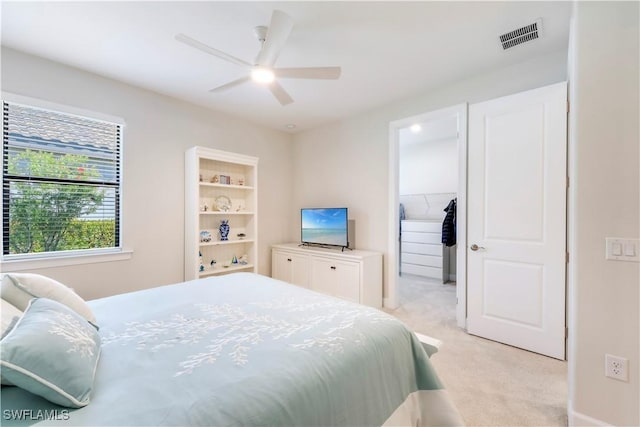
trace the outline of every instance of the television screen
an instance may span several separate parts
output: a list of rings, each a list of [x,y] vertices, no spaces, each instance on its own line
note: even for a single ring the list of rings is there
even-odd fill
[[[301,211],[301,239],[302,243],[348,247],[348,234],[347,230],[348,222],[348,217],[347,208],[303,208]]]

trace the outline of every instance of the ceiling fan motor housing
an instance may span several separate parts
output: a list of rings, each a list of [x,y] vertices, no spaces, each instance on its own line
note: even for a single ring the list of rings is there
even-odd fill
[[[268,27],[266,26],[256,26],[254,29],[254,34],[261,44],[265,42],[268,29]]]
[[[260,50],[253,64],[212,47],[181,33],[175,36],[176,40],[209,54],[248,69],[249,74],[210,90],[209,92],[219,92],[237,86],[250,80],[265,84],[282,106],[292,103],[293,99],[279,83],[273,79],[286,78],[311,79],[339,79],[341,72],[340,67],[317,67],[277,68],[273,67],[293,27],[293,22],[290,16],[279,10],[273,10],[269,26],[256,26],[253,31],[255,36],[261,44]]]

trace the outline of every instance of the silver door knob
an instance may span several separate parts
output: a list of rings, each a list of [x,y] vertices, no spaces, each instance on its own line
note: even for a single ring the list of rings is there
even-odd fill
[[[470,247],[471,250],[474,251],[480,250],[484,250],[486,248],[476,245],[478,244],[472,244]]]

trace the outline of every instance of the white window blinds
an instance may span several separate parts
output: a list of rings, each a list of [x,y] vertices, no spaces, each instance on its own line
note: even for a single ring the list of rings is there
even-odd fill
[[[120,161],[122,130],[119,124],[3,101],[2,222],[2,247],[4,256],[120,247]]]

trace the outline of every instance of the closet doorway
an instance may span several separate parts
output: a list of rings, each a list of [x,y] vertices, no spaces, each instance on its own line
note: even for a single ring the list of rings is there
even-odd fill
[[[398,304],[398,287],[401,275],[414,283],[418,281],[447,283],[456,282],[456,321],[459,327],[466,328],[466,229],[466,144],[467,104],[461,104],[456,106],[418,115],[393,122],[390,126],[390,165],[391,181],[390,186],[392,205],[389,212],[394,221],[394,232],[389,237],[391,247],[389,253],[396,254],[396,259],[390,262],[389,295],[385,305],[396,308]],[[456,229],[454,235],[452,215],[455,203]],[[443,231],[447,244],[443,245]]]

